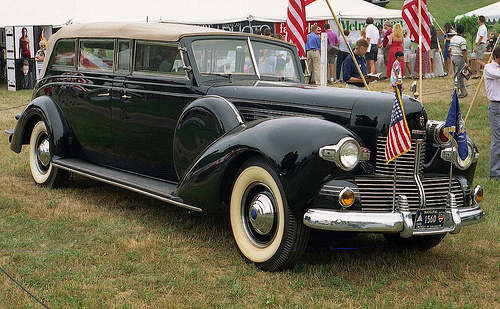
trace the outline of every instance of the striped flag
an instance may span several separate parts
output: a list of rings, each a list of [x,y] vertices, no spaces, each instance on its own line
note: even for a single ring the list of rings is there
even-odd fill
[[[407,152],[411,147],[411,135],[409,130],[407,124],[401,98],[401,83],[398,82],[396,88],[394,103],[391,115],[391,121],[389,131],[385,148],[385,155],[387,163]]]
[[[422,40],[421,45],[424,52],[430,50],[431,40],[430,28],[429,15],[427,7],[427,0],[405,0],[402,11],[402,16],[409,29],[410,33],[410,39],[415,42],[419,43],[419,21],[418,6],[418,2],[421,1],[421,21],[422,25],[421,28],[422,32],[421,34]]]
[[[287,12],[287,16],[286,25],[287,33],[286,35],[287,41],[294,43],[298,49],[299,57],[305,57],[305,47],[307,31],[306,28],[306,15],[305,8],[306,6],[316,0],[289,0]]]

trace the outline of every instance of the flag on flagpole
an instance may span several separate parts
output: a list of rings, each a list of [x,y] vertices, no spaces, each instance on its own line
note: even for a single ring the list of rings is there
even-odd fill
[[[299,55],[302,58],[306,56],[305,49],[306,37],[307,33],[306,26],[306,15],[305,6],[317,0],[289,0],[287,12],[286,29],[286,40],[293,43],[297,46]]]
[[[468,154],[467,137],[465,128],[465,124],[463,120],[459,104],[456,88],[455,88],[451,104],[443,130],[446,137],[450,140],[457,151],[460,159],[464,160],[467,158]]]
[[[427,0],[405,0],[402,11],[402,16],[409,29],[410,33],[410,39],[415,42],[419,43],[421,34],[422,40],[421,45],[424,52],[430,50],[431,41],[430,26],[429,15],[427,7]],[[421,11],[422,33],[419,33],[419,23],[418,2],[421,1]]]
[[[286,36],[287,41],[294,43],[298,49],[298,53],[301,58],[306,56],[305,52],[306,32],[306,14],[305,10],[306,2],[305,0],[289,0],[287,12],[286,29],[287,33]]]
[[[387,163],[407,152],[407,151],[411,149],[411,136],[406,120],[401,98],[401,83],[397,82],[394,103],[391,115],[391,121],[390,125],[386,144],[385,149],[385,155]]]

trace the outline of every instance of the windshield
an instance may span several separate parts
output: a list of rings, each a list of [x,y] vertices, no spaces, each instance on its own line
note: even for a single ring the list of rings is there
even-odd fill
[[[216,74],[214,75],[233,74],[252,76],[254,79],[257,75],[263,77],[285,78],[300,81],[300,77],[296,62],[293,59],[293,51],[287,46],[278,45],[271,42],[251,41],[253,55],[251,53],[248,40],[242,39],[206,39],[194,41],[192,45],[193,52],[195,56],[195,61],[198,71],[203,75]]]

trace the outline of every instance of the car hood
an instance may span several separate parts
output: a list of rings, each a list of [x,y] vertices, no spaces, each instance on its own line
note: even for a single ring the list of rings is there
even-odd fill
[[[209,89],[208,94],[219,95],[226,98],[232,98],[238,101],[241,100],[279,102],[285,102],[299,104],[297,105],[324,107],[334,107],[338,109],[352,110],[355,103],[359,98],[367,94],[362,91],[355,91],[330,87],[322,87],[296,83],[261,81],[252,82],[248,81],[233,81],[235,82],[224,84],[215,84]]]
[[[314,86],[305,84],[293,83],[259,81],[255,82],[235,80],[231,83],[216,83],[208,89],[208,94],[218,95],[227,99],[232,102],[241,110],[259,110],[263,112],[273,111],[284,111],[283,115],[297,115],[318,116],[325,119],[330,120],[347,127],[372,127],[382,134],[387,131],[394,102],[395,95],[391,92],[382,92],[346,89],[342,88]],[[421,117],[426,114],[425,109],[419,101],[404,95],[402,99],[405,113],[410,129],[420,129],[425,128]],[[241,105],[245,108],[240,109]]]

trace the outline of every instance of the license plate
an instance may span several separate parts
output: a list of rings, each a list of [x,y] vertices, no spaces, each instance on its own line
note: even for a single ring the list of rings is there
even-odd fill
[[[416,215],[416,219],[415,228],[419,229],[420,228],[430,228],[443,227],[445,219],[445,212],[444,208],[439,210],[418,210]]]

